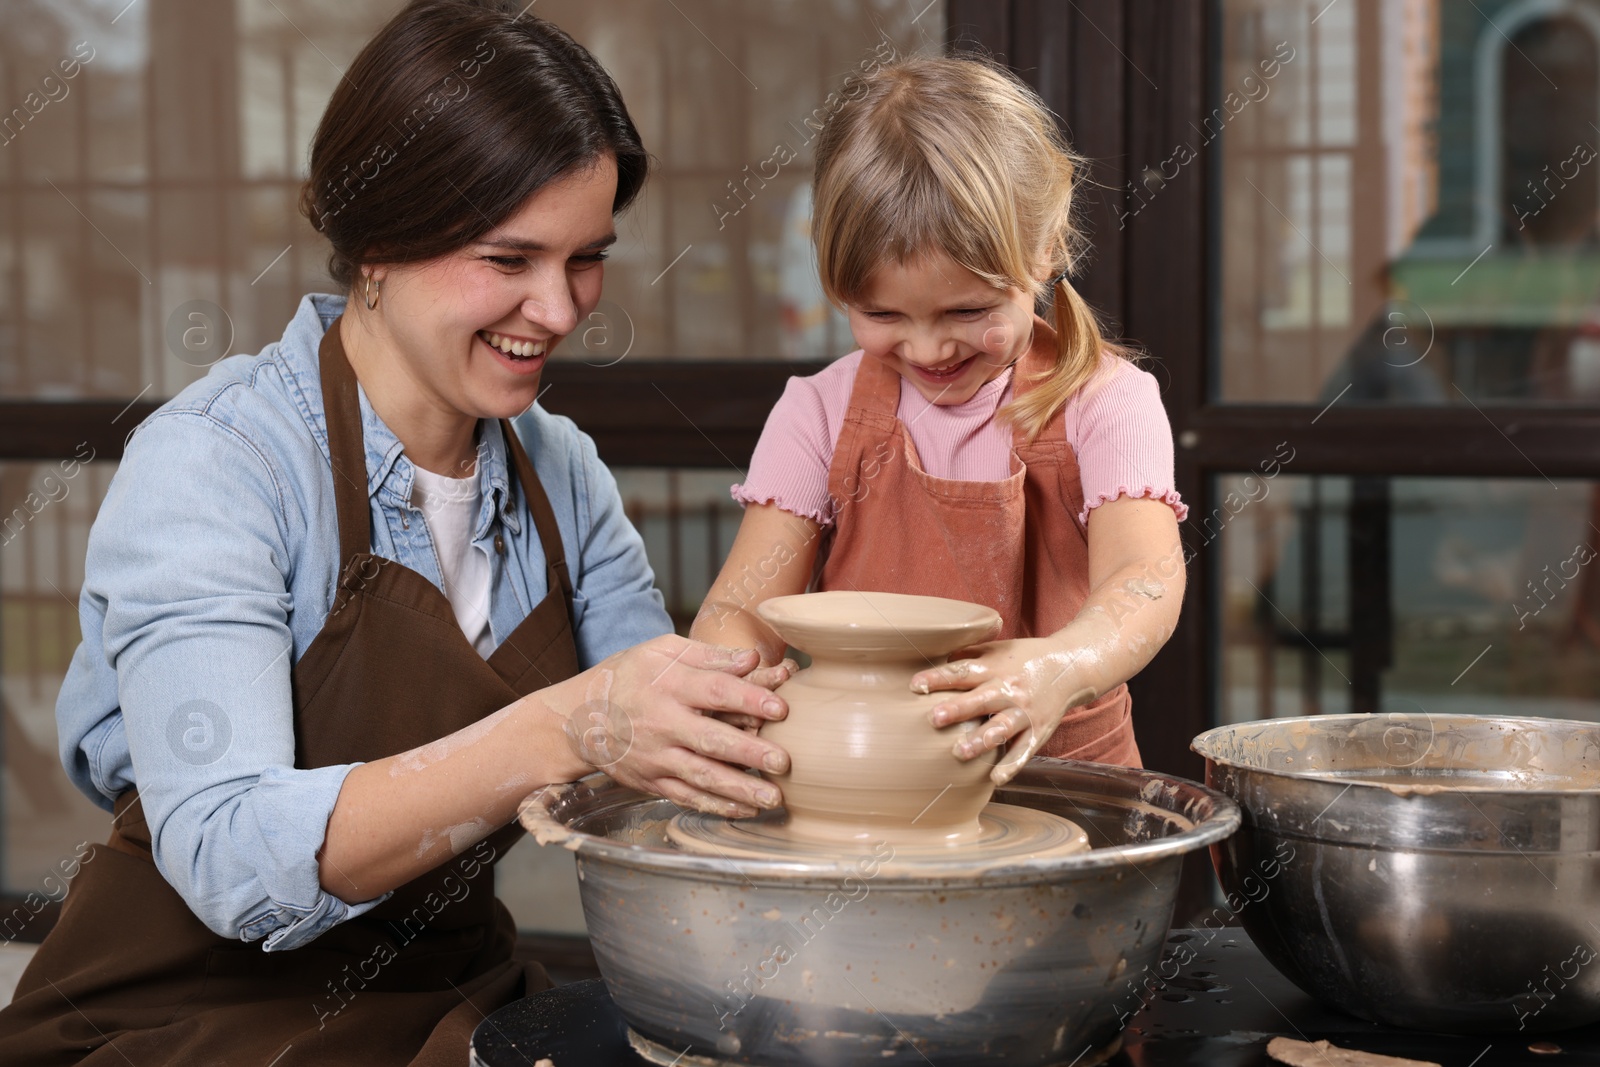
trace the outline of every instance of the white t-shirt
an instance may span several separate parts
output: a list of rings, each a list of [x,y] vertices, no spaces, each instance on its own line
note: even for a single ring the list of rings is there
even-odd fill
[[[480,655],[486,658],[493,652],[494,642],[489,621],[490,599],[490,568],[487,552],[471,540],[481,501],[478,477],[453,478],[414,467],[413,503],[421,510],[433,539],[441,569],[444,589],[462,631]]]

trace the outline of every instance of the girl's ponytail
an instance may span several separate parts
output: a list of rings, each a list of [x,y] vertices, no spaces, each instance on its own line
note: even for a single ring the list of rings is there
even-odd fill
[[[1106,340],[1096,314],[1063,274],[1053,280],[1053,325],[1056,333],[1057,357],[1054,367],[1026,394],[1008,406],[1002,415],[1024,430],[1029,441],[1037,437],[1053,416],[1079,390],[1093,380],[1105,354],[1126,358],[1132,355],[1124,347]]]

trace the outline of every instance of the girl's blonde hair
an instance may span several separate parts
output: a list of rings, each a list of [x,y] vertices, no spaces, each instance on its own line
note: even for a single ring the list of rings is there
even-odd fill
[[[1072,395],[1096,376],[1103,351],[1129,357],[1126,348],[1106,341],[1096,315],[1065,278],[1077,265],[1085,241],[1072,219],[1074,187],[1085,161],[1070,149],[1040,97],[1014,77],[976,58],[905,58],[851,79],[817,141],[812,229],[824,293],[840,307],[860,299],[875,272],[887,261],[902,262],[936,250],[1001,289],[1027,291],[1037,304],[1052,287],[1036,275],[1043,269],[1057,282],[1053,295],[1058,358],[1049,373],[1001,414],[1033,439]]]

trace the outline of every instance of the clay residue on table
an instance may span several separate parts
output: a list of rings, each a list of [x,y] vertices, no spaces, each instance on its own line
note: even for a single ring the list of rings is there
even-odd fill
[[[1325,1040],[1310,1043],[1279,1036],[1272,1039],[1267,1050],[1271,1058],[1290,1067],[1441,1067],[1437,1062],[1394,1057],[1337,1047]]]

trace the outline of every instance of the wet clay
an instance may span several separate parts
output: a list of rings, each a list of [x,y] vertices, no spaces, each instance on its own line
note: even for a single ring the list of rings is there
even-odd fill
[[[687,812],[672,819],[666,829],[667,838],[683,849],[720,855],[729,859],[814,860],[820,850],[836,851],[842,843],[857,851],[888,848],[878,869],[903,874],[921,874],[926,867],[948,861],[950,847],[960,845],[964,857],[977,856],[998,867],[1024,860],[1068,854],[1090,848],[1086,832],[1070,821],[1042,810],[992,802],[979,813],[977,836],[960,835],[951,841],[924,835],[907,840],[907,835],[870,832],[847,839],[811,840],[788,833],[783,812],[768,812],[754,819],[730,821],[709,813]]]
[[[1056,816],[1039,811],[988,806],[995,787],[989,775],[999,757],[996,751],[963,762],[952,754],[958,739],[981,728],[981,722],[969,721],[936,730],[929,713],[944,695],[913,692],[910,679],[919,671],[944,664],[951,653],[991,638],[1001,628],[1000,616],[990,608],[948,599],[887,593],[840,590],[770,599],[757,609],[762,617],[786,643],[810,655],[813,664],[776,689],[790,707],[786,719],[764,724],[760,735],[787,750],[792,765],[785,775],[769,775],[783,790],[785,809],[781,814],[731,824],[717,818],[684,816],[668,832],[681,847],[703,851],[719,849],[746,855],[812,855],[829,848],[861,849],[883,841],[903,850],[972,847],[1015,855],[1087,846],[1081,830]]]
[[[1346,1049],[1333,1045],[1324,1039],[1315,1043],[1294,1040],[1279,1036],[1272,1039],[1267,1050],[1271,1058],[1290,1067],[1441,1067],[1435,1062],[1393,1057]]]
[[[935,730],[928,716],[939,695],[913,693],[909,682],[918,671],[945,663],[950,653],[980,642],[999,630],[1000,616],[990,608],[941,598],[849,591],[833,591],[768,600],[758,612],[783,640],[812,656],[812,664],[777,689],[791,709],[785,720],[764,724],[760,734],[788,751],[792,764],[788,774],[771,776],[783,791],[788,817],[785,834],[823,843],[892,833],[896,842],[935,838],[951,844],[979,837],[978,815],[993,793],[989,775],[997,756],[993,753],[963,763],[951,754],[956,739],[979,728],[975,721]]]

